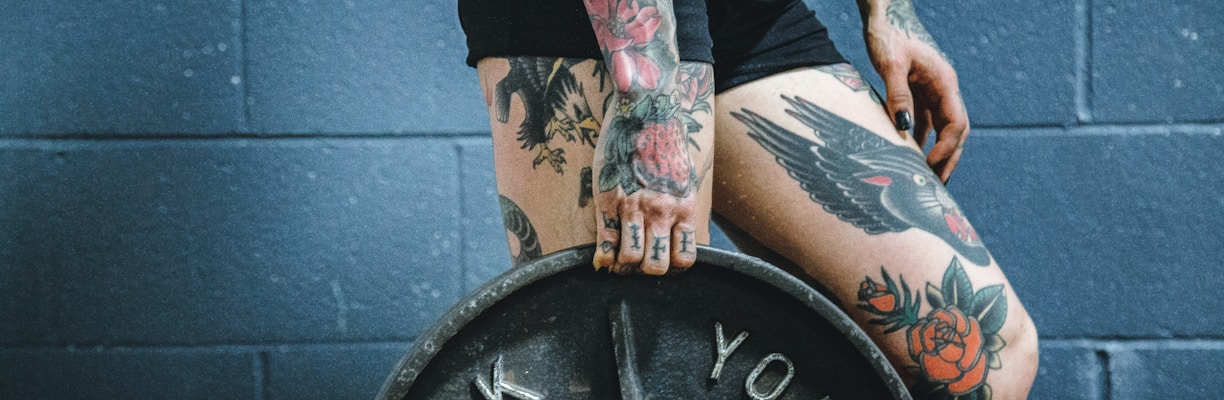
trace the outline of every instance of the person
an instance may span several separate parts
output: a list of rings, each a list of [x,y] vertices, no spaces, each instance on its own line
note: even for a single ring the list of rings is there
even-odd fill
[[[910,0],[859,0],[868,52],[887,88],[883,102],[838,52],[812,11],[799,0],[459,0],[459,15],[469,44],[468,64],[476,67],[490,115],[497,185],[512,253],[517,263],[578,245],[595,243],[594,268],[613,272],[660,275],[680,272],[694,264],[697,244],[709,243],[708,221],[713,218],[742,251],[763,258],[805,279],[838,303],[876,342],[918,398],[1025,398],[1037,369],[1037,334],[1030,319],[1001,270],[944,186],[961,156],[969,124],[953,68],[917,18]],[[935,142],[925,157],[921,150],[933,130]]]

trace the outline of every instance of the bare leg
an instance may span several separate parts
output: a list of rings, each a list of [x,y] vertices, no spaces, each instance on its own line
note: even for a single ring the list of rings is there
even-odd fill
[[[597,228],[605,223],[596,213],[592,201],[592,161],[596,143],[607,107],[615,106],[605,102],[612,90],[612,84],[602,63],[594,60],[536,57],[486,58],[477,66],[491,121],[497,182],[512,253],[519,262],[567,248],[594,242]],[[679,79],[682,105],[702,128],[690,134],[689,151],[698,170],[698,224],[694,238],[677,238],[676,249],[710,241],[707,224],[712,188],[711,172],[713,157],[712,70],[708,64],[683,62]],[[626,240],[633,241],[632,230],[627,230]]]
[[[797,70],[761,79],[718,95],[715,210],[738,230],[763,246],[758,250],[774,255],[775,261],[819,282],[871,336],[910,385],[917,398],[987,395],[997,399],[1024,398],[1036,372],[1037,334],[1027,314],[1000,269],[931,170],[912,139],[899,135],[880,106],[873,101],[865,87],[842,67]]]

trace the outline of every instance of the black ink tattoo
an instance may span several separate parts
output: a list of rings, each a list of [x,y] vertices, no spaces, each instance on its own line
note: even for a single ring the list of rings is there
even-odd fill
[[[660,252],[666,250],[667,248],[666,244],[669,239],[668,235],[661,237],[656,237],[654,245],[652,247],[652,254],[651,258],[656,261],[660,260]]]
[[[989,266],[990,256],[977,234],[944,187],[934,175],[919,152],[892,143],[869,130],[801,98],[782,97],[792,108],[786,112],[813,130],[818,141],[809,140],[747,109],[731,114],[748,126],[748,135],[769,151],[810,196],[827,211],[873,235],[917,228],[939,237],[970,261],[981,266]]]
[[[917,17],[911,0],[892,0],[885,10],[891,24],[906,33],[907,37],[918,39],[930,46],[946,59],[947,58],[923,25]]]
[[[510,199],[503,195],[499,195],[500,204],[502,210],[503,220],[507,230],[511,232],[519,240],[519,254],[514,256],[515,261],[514,264],[518,265],[542,257],[542,252],[537,234],[524,211]]]
[[[845,63],[839,63],[812,67],[816,70],[833,76],[840,82],[849,88],[855,91],[869,91],[870,87],[857,70],[849,64]]]
[[[511,66],[507,76],[496,85],[495,92],[497,121],[508,122],[512,95],[517,95],[524,105],[526,116],[519,128],[517,141],[522,142],[521,148],[538,152],[532,163],[533,169],[546,162],[558,173],[563,173],[563,166],[566,162],[564,150],[550,148],[551,141],[559,135],[569,141],[578,140],[593,147],[599,131],[599,125],[571,69],[575,65],[584,60],[572,58],[513,57],[507,59]],[[580,97],[581,103],[575,101],[572,97]]]
[[[678,92],[681,97],[681,110],[677,114],[684,125],[687,136],[687,144],[700,151],[700,146],[695,137],[702,130],[703,126],[693,115],[698,112],[711,113],[712,107],[709,100],[713,93],[713,74],[712,67],[708,64],[693,62],[684,62],[680,64],[677,79]]]
[[[921,298],[912,292],[901,276],[899,287],[882,266],[881,271],[884,283],[879,283],[869,277],[860,282],[857,298],[859,308],[878,317],[868,323],[886,326],[885,334],[905,328],[909,353],[913,363],[904,369],[920,381],[910,391],[917,399],[990,399],[992,391],[986,381],[990,371],[1002,369],[1000,351],[1007,345],[999,333],[1007,317],[1006,289],[1000,284],[983,287],[976,291],[956,257],[947,268],[939,287],[928,281],[925,290],[930,309],[926,317],[918,317]]]
[[[593,197],[592,168],[590,167],[583,167],[580,172],[580,189],[578,203],[580,208],[584,208],[589,204]]]
[[[694,232],[692,231],[681,231],[682,237],[680,244],[681,246],[680,253],[691,253],[694,252],[688,248],[694,244],[691,238]]]
[[[870,85],[853,66],[847,63],[839,63],[812,67],[816,70],[831,75],[840,82],[852,90],[856,92],[864,91],[868,92],[872,100],[878,104],[883,104],[877,93],[873,89]]]
[[[640,242],[639,244],[640,238],[639,233],[640,227],[636,225],[631,224],[630,226],[632,233],[632,237],[631,237],[633,241],[632,248],[637,249],[641,249]]]
[[[610,253],[614,250],[615,246],[611,241],[603,241],[600,245],[601,250],[606,253]]]
[[[613,229],[620,230],[622,226],[618,218],[612,217],[608,217],[606,211],[601,211],[604,227],[609,229]]]

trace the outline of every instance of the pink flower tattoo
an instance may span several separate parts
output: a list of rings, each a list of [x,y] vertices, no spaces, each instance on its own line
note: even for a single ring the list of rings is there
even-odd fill
[[[644,89],[651,90],[657,88],[660,79],[661,71],[657,63],[645,54],[654,41],[655,34],[662,22],[662,16],[654,6],[639,7],[636,0],[588,0],[587,5],[597,39],[603,47],[610,63],[608,67],[618,88],[625,91],[635,83]]]

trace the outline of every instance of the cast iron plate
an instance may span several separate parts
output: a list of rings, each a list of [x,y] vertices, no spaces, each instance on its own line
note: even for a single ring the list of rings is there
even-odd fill
[[[904,385],[879,350],[851,320],[823,296],[795,278],[756,258],[706,247],[699,248],[697,264],[687,272],[671,277],[616,276],[591,269],[592,246],[585,246],[556,253],[500,275],[455,306],[418,339],[387,380],[378,398],[383,400],[466,399],[824,399],[910,399]],[[725,361],[717,380],[710,379],[721,352],[715,326],[722,326]],[[727,351],[742,331],[749,334],[734,350]]]

